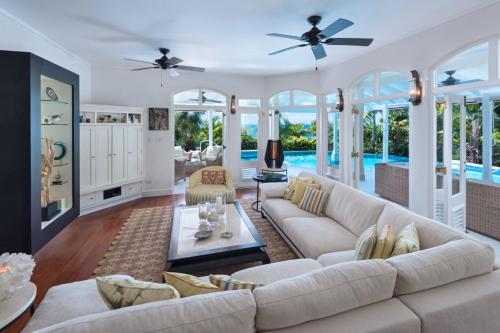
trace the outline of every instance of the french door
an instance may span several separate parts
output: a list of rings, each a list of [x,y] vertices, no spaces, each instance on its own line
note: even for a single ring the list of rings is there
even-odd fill
[[[466,108],[465,97],[451,94],[448,94],[443,97],[436,98],[435,109],[436,133],[436,153],[434,218],[439,221],[461,230],[465,232],[466,224],[466,128],[465,124],[466,114]]]

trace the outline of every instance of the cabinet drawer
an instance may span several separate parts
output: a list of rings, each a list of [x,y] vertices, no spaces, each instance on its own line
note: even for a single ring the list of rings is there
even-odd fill
[[[97,196],[99,193],[98,191],[97,193],[93,193],[82,195],[81,194],[80,201],[80,207],[83,208],[91,207],[97,203]]]
[[[127,194],[129,196],[137,195],[137,194],[141,193],[142,189],[142,184],[140,183],[131,183],[133,184],[129,184],[122,186],[126,188]]]

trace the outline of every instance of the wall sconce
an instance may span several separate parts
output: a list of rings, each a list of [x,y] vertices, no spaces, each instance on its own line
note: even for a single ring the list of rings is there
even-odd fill
[[[230,106],[230,110],[231,114],[236,114],[236,96],[234,95],[231,96]]]
[[[342,89],[338,88],[338,96],[336,105],[336,109],[340,112],[343,112],[344,108],[344,99]]]
[[[409,101],[415,106],[420,104],[422,100],[422,88],[418,72],[416,70],[412,70],[411,73],[410,85],[409,96]]]

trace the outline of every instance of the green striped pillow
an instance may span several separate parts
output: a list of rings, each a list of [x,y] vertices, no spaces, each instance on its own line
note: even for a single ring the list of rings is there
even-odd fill
[[[209,282],[223,290],[235,290],[246,289],[253,290],[256,288],[264,285],[252,282],[242,281],[234,279],[227,275],[217,275],[209,274]]]
[[[298,206],[300,208],[308,212],[312,213],[316,215],[322,215],[325,206],[327,202],[328,197],[328,193],[317,189],[309,185],[306,190],[303,197]]]

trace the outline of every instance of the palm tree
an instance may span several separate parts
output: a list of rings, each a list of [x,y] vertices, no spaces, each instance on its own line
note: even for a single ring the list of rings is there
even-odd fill
[[[196,149],[196,140],[200,132],[200,130],[203,125],[202,114],[199,112],[177,111],[175,117],[175,146],[182,146],[184,150],[188,151]]]

